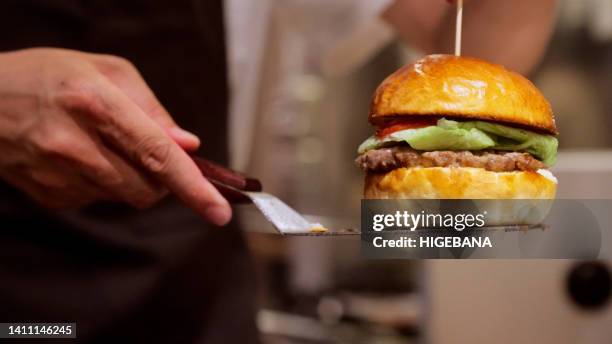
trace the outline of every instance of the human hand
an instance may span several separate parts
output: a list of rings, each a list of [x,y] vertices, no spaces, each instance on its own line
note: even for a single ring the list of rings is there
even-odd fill
[[[203,176],[186,152],[197,149],[199,142],[197,137],[179,128],[156,98],[133,65],[120,57],[49,48],[36,48],[0,54],[0,177],[29,195],[44,206],[54,208],[76,208],[100,200],[121,201],[138,208],[149,208],[170,191],[207,220],[218,225],[226,224],[232,216],[229,204]]]

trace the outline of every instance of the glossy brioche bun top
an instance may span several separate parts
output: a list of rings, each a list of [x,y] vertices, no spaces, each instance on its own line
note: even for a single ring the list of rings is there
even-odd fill
[[[420,116],[427,115],[446,116],[451,118],[485,120],[507,123],[552,134],[557,134],[554,117],[550,105],[536,87],[524,77],[501,66],[471,57],[459,57],[451,55],[430,55],[412,64],[404,66],[386,78],[376,90],[372,101],[369,120],[374,126],[386,120],[406,116]]]

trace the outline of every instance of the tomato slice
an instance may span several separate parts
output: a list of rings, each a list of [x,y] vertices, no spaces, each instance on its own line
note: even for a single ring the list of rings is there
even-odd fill
[[[379,138],[383,138],[395,132],[408,129],[412,129],[421,128],[429,126],[436,125],[438,119],[432,118],[425,118],[423,119],[412,119],[408,120],[406,119],[398,120],[394,120],[388,123],[383,127],[378,128],[375,135]]]

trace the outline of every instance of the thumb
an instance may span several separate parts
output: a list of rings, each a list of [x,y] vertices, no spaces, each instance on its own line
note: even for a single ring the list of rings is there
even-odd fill
[[[174,126],[164,128],[169,137],[173,140],[183,149],[188,152],[195,152],[199,148],[200,144],[200,139],[194,134],[176,125]]]
[[[200,139],[194,134],[180,127],[146,84],[142,78],[139,77],[134,80],[135,85],[138,90],[138,96],[130,97],[130,93],[134,94],[133,89],[126,93],[139,107],[164,130],[169,137],[173,140],[184,150],[188,152],[194,152],[200,147]]]
[[[169,137],[173,140],[184,150],[188,152],[194,152],[200,147],[200,140],[197,135],[180,127],[174,120],[168,112],[158,100],[153,93],[148,88],[143,92],[147,93],[142,101],[143,105],[136,103],[139,107],[163,129]]]
[[[200,140],[196,135],[178,126],[172,117],[159,101],[142,76],[134,66],[125,59],[114,57],[89,54],[86,56],[92,59],[99,71],[113,84],[120,90],[146,114],[158,124],[172,140],[176,142],[182,149],[188,152],[192,152],[198,149],[200,145]]]

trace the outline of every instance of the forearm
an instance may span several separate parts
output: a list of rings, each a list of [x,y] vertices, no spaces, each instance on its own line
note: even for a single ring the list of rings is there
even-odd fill
[[[555,13],[555,0],[514,0],[510,1],[488,0],[464,0],[464,9],[462,48],[462,54],[478,57],[502,64],[521,73],[529,73],[540,59],[544,52],[553,28]],[[453,53],[455,30],[455,6],[449,6],[445,1],[397,0],[383,15],[397,30],[400,37],[427,53]]]

